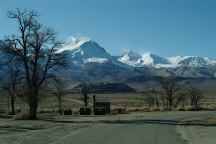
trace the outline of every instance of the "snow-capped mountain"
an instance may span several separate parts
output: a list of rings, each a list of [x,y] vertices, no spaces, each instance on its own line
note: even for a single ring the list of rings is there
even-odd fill
[[[118,58],[118,60],[131,66],[138,67],[146,66],[161,67],[171,65],[171,63],[166,59],[151,53],[145,53],[139,54],[135,52],[130,51],[123,54],[123,55]]]
[[[118,57],[118,60],[129,65],[134,67],[138,67],[149,66],[157,68],[167,68],[171,67],[171,68],[184,66],[187,67],[205,67],[211,65],[216,65],[216,61],[210,59],[206,57],[190,56],[178,56],[166,58],[161,57],[151,53],[145,53],[139,54],[135,52],[130,51],[125,53],[122,56]]]
[[[216,65],[216,61],[210,59],[205,57],[191,56],[178,56],[166,58],[161,57],[152,53],[138,53],[131,51],[129,51],[125,53],[121,56],[115,57],[111,55],[102,47],[94,41],[90,40],[90,39],[85,37],[77,38],[72,37],[64,46],[57,51],[58,53],[65,52],[68,54],[68,60],[72,65],[76,66],[80,66],[89,63],[96,63],[100,64],[111,63],[118,66],[131,69],[131,68],[136,67],[146,67],[146,66],[158,68],[166,68],[187,67],[206,67],[210,65]]]
[[[128,64],[128,65],[137,67],[141,66],[142,63],[141,58],[142,58],[141,55],[138,54],[134,52],[130,51],[125,53],[121,56],[117,58],[119,59],[118,60],[123,63]]]
[[[112,56],[108,53],[107,54],[106,50],[95,42],[91,40],[88,38],[73,38],[65,44],[62,48],[57,51],[57,53],[65,52],[67,53],[68,61],[72,63],[75,66],[81,66],[87,63],[97,63],[101,64],[108,63],[112,63],[112,64],[127,68],[129,68],[131,67],[117,60]]]
[[[74,38],[76,37],[70,37],[67,41],[63,46],[62,48],[57,51],[57,53],[60,53],[64,51],[71,50],[69,51],[77,49],[83,44],[86,42],[90,41],[90,39],[86,37]]]
[[[125,68],[129,69],[133,69],[133,67],[145,67],[164,68],[189,67],[206,67],[214,65],[216,66],[216,61],[210,59],[206,57],[190,56],[177,56],[166,58],[161,57],[152,53],[139,53],[131,51],[129,51],[120,56],[116,57],[111,55],[102,47],[94,41],[93,41],[86,37],[77,38],[71,37],[69,41],[62,46],[57,52],[57,53],[61,53],[63,52],[67,53],[67,57],[69,64],[73,65],[74,66],[82,66],[85,64],[91,63],[104,64],[108,63]],[[3,43],[0,39],[0,47],[2,47]]]
[[[171,57],[167,59],[171,62],[170,63],[174,64],[172,65],[180,66],[195,67],[205,67],[209,65],[213,65],[216,64],[216,61],[210,59],[205,57],[191,56],[177,56],[175,57]]]

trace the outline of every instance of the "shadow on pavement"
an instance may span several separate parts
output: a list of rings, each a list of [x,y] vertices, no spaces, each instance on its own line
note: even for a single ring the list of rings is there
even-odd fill
[[[10,132],[23,132],[35,130],[40,130],[44,128],[30,128],[26,127],[12,126],[0,126],[0,130],[2,130]]]
[[[13,118],[13,115],[4,115],[0,114],[0,119],[9,119]]]
[[[173,120],[167,120],[151,119],[147,119],[143,120],[124,120],[108,121],[104,121],[104,123],[109,124],[137,124],[137,125],[141,124],[139,125],[144,124],[151,124],[166,125],[175,125],[190,126],[197,126],[212,127],[216,127],[216,124],[200,124],[184,123],[179,122],[181,121]]]
[[[183,123],[177,120],[170,120],[162,119],[164,120],[158,119],[151,119],[135,120],[137,119],[133,120],[106,120],[90,121],[80,121],[66,120],[50,119],[44,119],[41,121],[46,121],[56,123],[92,123],[109,124],[133,124],[138,125],[149,124],[166,125],[174,125],[191,126],[197,126],[212,127],[216,127],[216,124],[197,124],[187,123]]]

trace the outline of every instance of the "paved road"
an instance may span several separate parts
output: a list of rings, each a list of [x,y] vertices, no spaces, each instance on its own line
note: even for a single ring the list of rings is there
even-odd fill
[[[208,112],[172,112],[170,113],[163,113],[156,116],[139,118],[132,120],[124,120],[118,121],[104,122],[88,128],[83,129],[74,133],[72,133],[64,137],[55,144],[187,144],[187,141],[183,140],[180,135],[176,130],[176,126],[179,120],[187,117],[199,115],[207,115],[216,113]]]

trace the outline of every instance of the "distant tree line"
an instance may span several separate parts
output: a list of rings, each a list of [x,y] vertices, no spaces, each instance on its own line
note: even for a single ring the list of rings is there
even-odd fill
[[[157,86],[157,88],[151,85],[149,85],[145,87],[143,92],[144,100],[147,105],[149,108],[153,107],[157,107],[158,109],[161,105],[162,106],[167,110],[172,110],[172,109],[177,107],[181,104],[184,104],[188,99],[190,102],[190,104],[193,109],[198,109],[200,100],[201,99],[204,97],[201,90],[199,88],[193,87],[186,89],[182,88],[178,82],[177,82],[175,77],[168,77],[164,78],[161,78],[161,79],[159,83],[160,87],[158,88]]]

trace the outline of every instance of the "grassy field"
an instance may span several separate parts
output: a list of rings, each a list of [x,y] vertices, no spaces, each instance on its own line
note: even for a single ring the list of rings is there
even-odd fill
[[[128,107],[126,108],[129,109],[145,109],[146,106],[143,95],[142,93],[107,93],[105,94],[95,94],[96,95],[96,99],[103,99],[111,102],[111,109],[122,108]],[[202,107],[211,108],[216,109],[216,86],[215,82],[209,82],[208,84],[204,83],[200,83],[197,85],[201,90],[204,96],[204,97],[200,102]],[[38,110],[39,113],[55,113],[58,111],[58,107],[57,98],[49,93],[46,92],[46,93],[40,96],[40,98]],[[72,109],[77,112],[79,108],[79,107],[83,105],[81,94],[70,94],[63,96],[63,109],[68,108]],[[8,103],[8,98],[7,93],[0,93],[0,113],[6,113],[9,111],[10,107],[8,107],[9,101]],[[16,109],[21,109],[25,112],[28,108],[28,104],[18,97],[16,100],[15,105]],[[89,94],[89,102],[90,106],[92,106],[93,98],[93,94]],[[183,85],[181,86],[185,89],[189,89],[189,85]],[[185,102],[185,107],[189,106],[189,99]]]
[[[109,93],[105,94],[95,94],[97,99],[101,99],[112,102],[111,103],[111,109],[122,108],[128,107],[126,108],[129,109],[137,109],[137,110],[141,109],[145,109],[146,105],[144,101],[143,95],[140,93],[120,93],[112,94],[114,93],[108,94]],[[38,110],[39,113],[55,113],[58,111],[58,107],[57,98],[54,96],[49,95],[41,98],[40,99]],[[79,108],[83,103],[82,104],[81,94],[68,94],[63,97],[63,109],[68,108],[73,109],[73,111],[77,112]],[[209,108],[215,108],[216,110],[216,90],[212,88],[210,89],[205,88],[203,91],[205,98],[200,101],[202,107]],[[0,110],[1,113],[6,113],[9,111],[8,108],[8,99],[7,94],[1,93]],[[16,101],[15,105],[16,109],[21,109],[25,112],[28,108],[28,104],[21,99],[22,98],[17,98]],[[93,98],[93,94],[89,94],[89,105],[92,106]],[[184,106],[189,106],[189,101],[188,99],[186,103]]]

